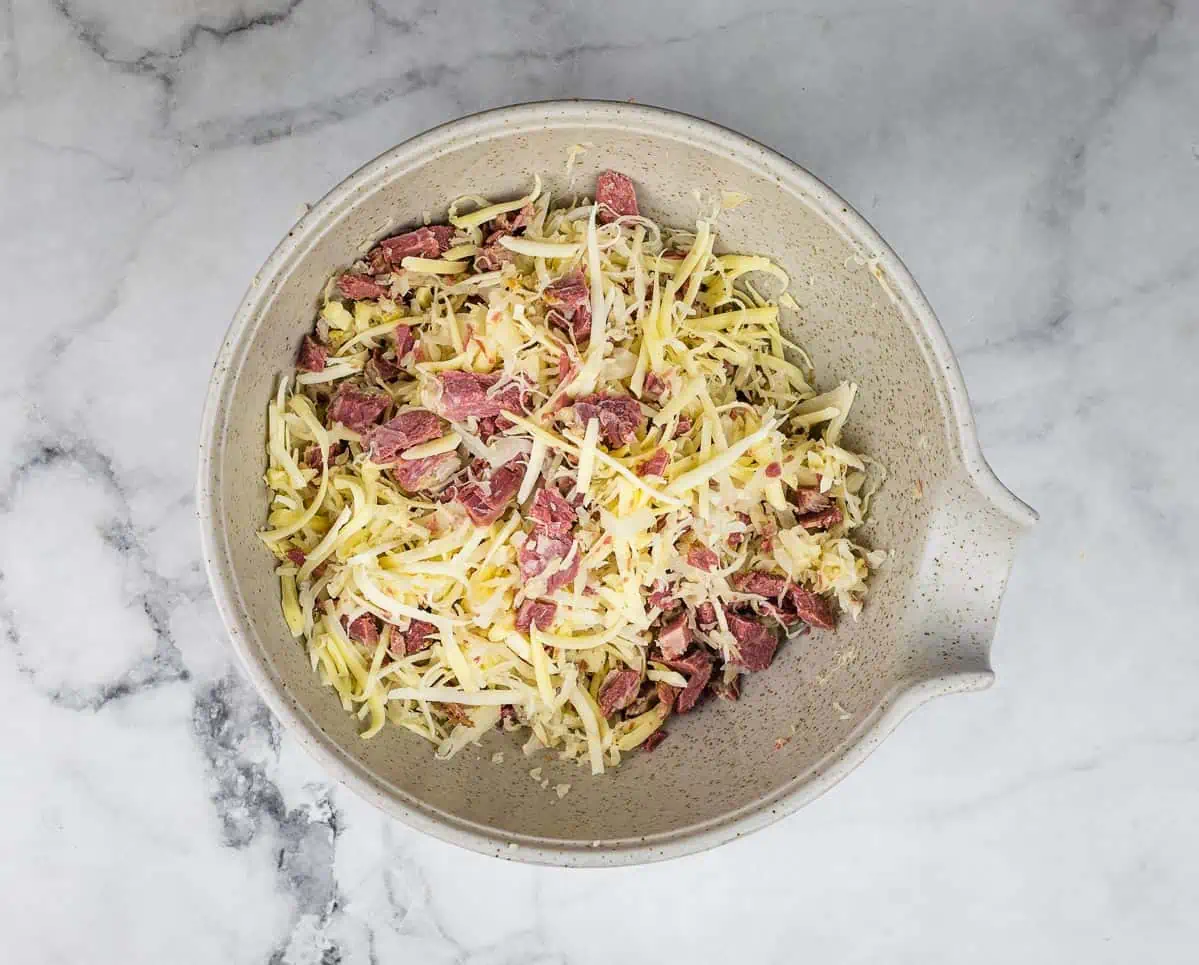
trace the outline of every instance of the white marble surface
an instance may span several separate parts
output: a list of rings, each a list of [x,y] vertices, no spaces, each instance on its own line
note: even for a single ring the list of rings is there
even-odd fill
[[[646,961],[1084,963],[1195,961],[1199,883],[1199,594],[1196,590],[1199,362],[1199,4],[1123,0],[959,3],[832,0],[801,4],[495,3],[281,0],[0,0],[0,245],[10,377],[0,389],[0,816],[0,957],[10,962],[595,963]],[[925,288],[960,355],[987,453],[1002,478],[1044,514],[1014,573],[995,646],[996,688],[924,708],[842,785],[795,817],[719,851],[642,869],[580,873],[523,867],[465,853],[406,830],[330,783],[268,716],[232,665],[201,569],[192,505],[195,440],[209,365],[248,279],[300,211],[361,162],[415,132],[468,111],[518,100],[570,95],[635,99],[703,114],[780,148],[835,185],[892,241]]]

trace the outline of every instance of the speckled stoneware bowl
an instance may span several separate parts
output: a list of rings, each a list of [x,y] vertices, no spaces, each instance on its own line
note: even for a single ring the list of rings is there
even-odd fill
[[[332,774],[396,817],[451,842],[507,858],[564,865],[608,865],[650,861],[707,848],[763,826],[828,789],[858,763],[915,707],[932,696],[987,687],[992,678],[989,649],[1016,542],[1036,516],[1001,485],[981,456],[959,370],[934,314],[900,260],[862,218],[821,182],[789,160],[735,133],[671,111],[615,103],[557,102],[514,107],[465,118],[412,139],[371,162],[338,186],[295,225],[253,281],[216,362],[203,423],[197,499],[213,592],[242,663],[272,710]],[[565,191],[568,149],[589,144],[576,163],[575,182],[585,193],[600,169],[617,168],[635,179],[643,213],[666,224],[691,225],[701,208],[695,193],[741,192],[752,200],[723,214],[719,227],[722,250],[768,254],[790,273],[799,312],[783,311],[787,334],[810,350],[825,388],[846,377],[860,383],[859,398],[843,436],[850,448],[881,458],[890,474],[858,539],[894,554],[876,576],[859,622],[844,618],[836,632],[816,632],[783,646],[769,671],[750,676],[739,704],[709,700],[695,713],[669,721],[670,739],[651,754],[634,754],[601,778],[564,761],[522,758],[516,739],[498,732],[446,763],[434,759],[431,744],[391,727],[368,742],[330,690],[322,688],[283,622],[273,559],[254,534],[264,523],[268,494],[262,483],[266,406],[279,374],[291,368],[325,281],[386,233],[444,213],[449,200],[463,194],[518,197],[538,171],[554,191]],[[528,775],[537,764],[552,783],[573,785],[563,800]]]

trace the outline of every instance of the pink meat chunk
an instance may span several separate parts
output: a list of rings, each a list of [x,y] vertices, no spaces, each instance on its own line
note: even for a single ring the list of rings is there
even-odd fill
[[[378,245],[387,263],[399,267],[404,257],[436,258],[448,248],[455,231],[454,227],[441,225],[423,227],[382,240]]]
[[[695,544],[688,549],[687,561],[690,565],[706,572],[710,572],[719,565],[719,558],[714,551],[703,545]]]
[[[489,525],[501,517],[513,500],[522,480],[527,465],[524,455],[511,460],[484,477],[470,480],[457,488],[456,500],[465,507],[472,522],[480,526]]]
[[[669,462],[669,455],[665,449],[657,449],[651,456],[636,467],[637,476],[655,476],[663,479],[665,470]]]
[[[666,660],[677,660],[683,657],[691,643],[692,635],[685,613],[680,615],[664,625],[658,634],[657,642]]]
[[[515,628],[523,632],[528,632],[531,627],[535,627],[540,630],[548,630],[556,612],[557,604],[551,601],[525,600],[518,609],[515,619]]]
[[[679,417],[674,435],[674,438],[681,438],[687,436],[692,430],[694,423],[691,417],[683,415]]]
[[[305,450],[303,456],[304,467],[315,469],[319,469],[323,466],[321,451],[319,445],[311,444]],[[342,441],[336,441],[329,446],[328,460],[330,464],[344,451],[345,445]]]
[[[302,567],[306,560],[306,554],[301,550],[297,548],[291,548],[286,551],[286,556],[288,560],[298,567]]]
[[[450,420],[459,421],[469,417],[485,418],[498,416],[504,410],[526,412],[528,389],[522,382],[511,380],[497,388],[503,375],[499,373],[486,374],[462,371],[447,371],[440,376],[441,394],[438,406],[442,415]]]
[[[593,418],[599,418],[600,437],[609,448],[615,448],[633,441],[644,424],[645,419],[639,403],[630,396],[601,393],[597,393],[578,400],[574,404],[574,411],[583,428]]]
[[[535,531],[525,541],[518,553],[518,565],[522,578],[527,581],[541,574],[546,568],[551,560],[565,558],[570,551],[573,541],[567,538],[552,537]]]
[[[791,584],[788,588],[786,600],[800,618],[809,625],[823,629],[833,629],[835,625],[835,618],[827,600],[813,592],[796,584]]]
[[[717,618],[715,606],[712,602],[705,601],[697,606],[695,610],[695,617],[697,625],[701,630],[706,632],[717,626]]]
[[[739,591],[760,596],[771,602],[764,603],[762,608],[788,626],[800,620],[818,628],[831,629],[835,627],[835,619],[827,600],[797,584],[788,582],[784,577],[759,571],[738,574],[733,581],[734,587]]]
[[[672,710],[680,690],[663,681],[657,681],[655,684],[655,693],[659,702]]]
[[[700,699],[711,677],[712,671],[712,658],[705,650],[697,648],[689,655],[680,659],[664,661],[670,668],[678,671],[686,676],[688,681],[687,686],[679,695],[674,710],[680,714],[689,712]]]
[[[575,345],[582,345],[588,342],[590,338],[592,323],[592,317],[589,303],[584,303],[572,316],[568,317],[558,308],[552,308],[547,314],[547,320],[551,326],[555,327],[570,335]]]
[[[300,348],[297,364],[297,368],[310,372],[320,372],[324,370],[327,358],[327,348],[321,344],[309,335],[305,335]]]
[[[515,262],[516,254],[498,243],[484,244],[474,259],[475,270],[481,272],[487,272],[499,270],[505,264]]]
[[[366,433],[365,441],[370,461],[378,465],[389,465],[399,460],[402,452],[417,445],[439,438],[444,434],[443,422],[437,415],[426,409],[412,409],[398,414],[386,423],[373,428]]]
[[[368,276],[349,273],[340,276],[337,283],[340,291],[346,298],[354,300],[383,298],[390,296],[387,288]]]
[[[787,581],[784,576],[758,571],[741,572],[733,577],[732,583],[734,588],[738,591],[759,596],[777,599],[781,598],[787,586]]]
[[[577,511],[561,494],[544,485],[538,491],[527,514],[532,518],[535,530],[548,536],[558,538],[568,537],[573,530],[577,519]]]
[[[417,619],[412,619],[407,630],[404,635],[404,655],[412,655],[428,648],[432,642],[428,638],[437,632],[434,624]]]
[[[640,674],[634,670],[614,670],[608,673],[601,686],[598,695],[598,701],[601,711],[606,718],[625,708],[635,699],[640,688]]]
[[[523,206],[519,211],[499,214],[492,222],[493,228],[489,238],[493,238],[498,235],[505,234],[513,234],[530,224],[535,214],[535,207],[530,203]]]
[[[843,521],[843,514],[839,508],[834,505],[824,510],[805,514],[797,516],[797,523],[805,529],[810,530],[824,530]]]
[[[576,269],[550,283],[543,291],[543,296],[546,302],[560,309],[565,317],[569,319],[580,308],[590,302],[590,292],[582,270]]]
[[[815,487],[802,487],[791,492],[791,500],[798,514],[803,515],[819,512],[826,510],[832,505],[832,498]]]
[[[461,464],[455,453],[449,452],[412,460],[400,460],[391,467],[391,472],[398,485],[408,493],[414,493],[424,490],[440,489],[449,480]]]
[[[646,374],[643,385],[643,394],[655,400],[659,400],[667,390],[669,386],[666,380],[657,374],[651,371]]]
[[[667,732],[660,729],[651,734],[647,737],[642,746],[646,752],[651,752],[663,742],[668,736]]]
[[[575,552],[567,565],[559,569],[547,578],[547,592],[552,593],[561,587],[572,584],[579,570],[580,562],[579,554]]]
[[[334,394],[329,404],[327,413],[329,422],[339,422],[356,432],[363,433],[380,418],[392,401],[388,394],[363,391],[351,385],[343,383]]]
[[[380,348],[375,350],[365,366],[364,373],[367,379],[371,381],[385,382],[397,380],[403,373],[403,369],[396,360],[386,357],[384,350]]]
[[[369,647],[377,646],[379,635],[379,630],[377,622],[374,616],[370,614],[363,614],[348,624],[347,633],[350,639]]]
[[[773,461],[765,467],[765,475],[769,478],[777,478],[781,476],[782,472],[781,462]]]
[[[551,308],[547,315],[548,322],[571,335],[577,345],[589,340],[592,320],[590,292],[582,271],[575,270],[551,283],[543,292],[544,299]]]
[[[738,512],[737,516],[740,521],[746,528],[747,532],[739,532],[730,534],[727,540],[728,546],[733,549],[739,548],[748,536],[748,531],[752,523],[751,517],[747,514],[743,512]]]
[[[674,587],[658,581],[651,592],[647,594],[646,601],[650,607],[656,607],[664,612],[668,612],[678,606],[679,602],[676,597]]]
[[[640,214],[635,188],[632,181],[625,175],[615,171],[608,170],[600,173],[597,179],[596,192],[596,202],[599,207],[598,220],[604,223],[609,223],[622,216],[635,216]]]
[[[737,641],[739,656],[731,662],[748,670],[755,671],[765,670],[770,664],[779,642],[777,631],[763,625],[760,621],[726,609],[725,613],[730,631]]]
[[[406,325],[398,325],[393,331],[393,337],[395,344],[395,353],[396,359],[402,362],[405,357],[414,349],[416,341],[411,327]]]

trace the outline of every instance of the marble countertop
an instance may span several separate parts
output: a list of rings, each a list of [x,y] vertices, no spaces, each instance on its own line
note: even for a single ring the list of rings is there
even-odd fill
[[[1199,864],[1199,596],[1196,579],[1199,378],[1199,8],[1149,0],[1020,4],[829,0],[800,4],[471,3],[405,4],[392,0],[210,0],[137,4],[103,0],[0,0],[0,255],[9,305],[3,324],[14,378],[0,390],[0,802],[0,935],[11,962],[596,963],[645,961],[1095,963],[1194,961]],[[196,432],[210,364],[249,278],[301,210],[366,159],[428,126],[486,106],[562,95],[634,99],[704,115],[779,148],[828,181],[876,224],[919,278],[958,352],[975,405],[984,449],[1000,476],[1044,516],[1021,552],[995,641],[996,687],[924,707],[840,786],[795,816],[717,851],[645,868],[586,872],[533,868],[473,855],[407,830],[331,783],[269,716],[233,665],[202,571],[192,504]]]

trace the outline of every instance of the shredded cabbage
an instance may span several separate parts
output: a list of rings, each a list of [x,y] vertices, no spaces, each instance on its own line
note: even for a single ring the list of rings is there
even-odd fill
[[[360,261],[352,270],[372,273],[387,295],[353,301],[327,285],[315,335],[329,351],[326,365],[283,378],[268,408],[267,483],[273,494],[263,540],[277,556],[283,614],[292,635],[303,637],[314,671],[365,724],[364,738],[390,723],[426,738],[447,758],[495,727],[528,730],[527,748],[550,748],[600,774],[661,729],[672,706],[651,695],[655,686],[681,692],[689,678],[653,648],[667,604],[649,597],[667,587],[699,639],[725,659],[738,655],[724,607],[750,605],[733,578],[749,570],[779,574],[858,616],[871,570],[887,558],[850,540],[882,478],[881,466],[839,444],[858,387],[848,382],[817,395],[808,358],[781,335],[780,306],[796,312],[786,273],[763,255],[718,254],[716,225],[706,219],[684,232],[632,215],[604,225],[594,203],[555,204],[538,179],[527,196],[495,204],[473,195],[451,205],[452,238],[437,257],[410,254],[388,272]],[[491,472],[516,458],[524,460],[516,497],[496,522],[476,527],[459,503],[406,492],[391,471],[372,463],[363,435],[328,419],[329,398],[344,384],[388,394],[396,411],[441,405],[443,372],[499,372],[530,389],[525,411],[503,411],[498,433],[471,417],[446,423],[442,434],[403,451],[397,465],[451,455]],[[543,484],[573,500],[578,518],[570,551],[531,577],[521,576],[520,556],[533,534],[527,507]],[[571,406],[598,392],[638,399],[644,424],[632,437],[610,446],[601,417],[573,418]],[[553,320],[555,282],[584,279],[591,337],[577,345],[567,324]],[[625,714],[604,713],[604,689],[614,674],[633,670],[643,683]],[[832,524],[807,529],[793,500],[802,489],[838,510]],[[399,375],[381,376],[372,366],[406,331],[416,339]],[[555,604],[550,623],[517,630],[514,615],[527,600]],[[715,628],[697,628],[695,610],[715,602]],[[716,553],[716,565],[698,566],[689,556],[697,546]],[[370,639],[353,629],[364,615],[379,635]],[[404,645],[425,624],[428,647]],[[655,456],[661,471],[644,471]]]

